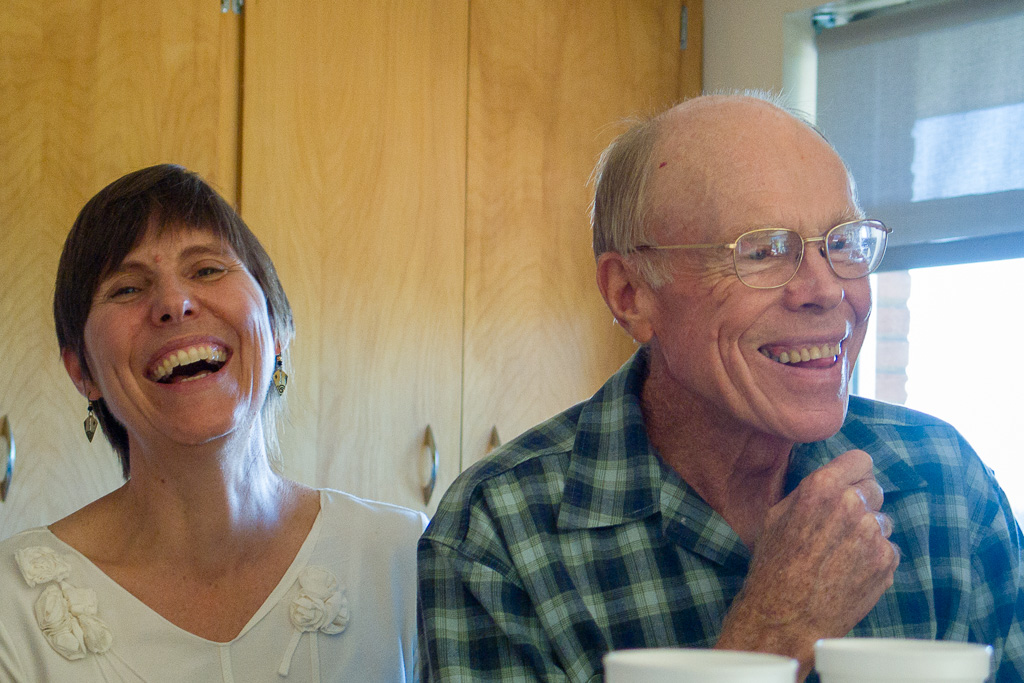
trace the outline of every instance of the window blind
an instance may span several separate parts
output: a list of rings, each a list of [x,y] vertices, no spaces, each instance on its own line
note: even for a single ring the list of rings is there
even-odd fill
[[[881,270],[1024,257],[1024,4],[1018,0],[948,0],[904,5],[855,20],[824,29],[819,18],[816,122],[846,161],[857,182],[859,200],[869,216],[881,220],[894,229]]]

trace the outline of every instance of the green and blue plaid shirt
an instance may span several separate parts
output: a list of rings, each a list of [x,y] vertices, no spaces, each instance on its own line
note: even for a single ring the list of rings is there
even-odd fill
[[[613,649],[674,646],[711,647],[716,642],[724,616],[747,575],[751,555],[736,533],[675,472],[661,462],[646,435],[639,400],[647,359],[641,350],[591,398],[529,431],[465,472],[446,494],[419,545],[420,652],[426,680],[589,681],[602,679],[602,655]],[[1024,681],[1024,600],[1021,583],[1022,536],[1004,496],[990,472],[953,428],[935,418],[894,406],[853,397],[842,431],[826,441],[796,446],[791,457],[787,494],[807,475],[846,450],[861,448],[874,457],[875,475],[885,492],[884,510],[894,521],[892,540],[901,548],[902,558],[893,585],[851,635],[976,641],[992,644],[998,683]]]

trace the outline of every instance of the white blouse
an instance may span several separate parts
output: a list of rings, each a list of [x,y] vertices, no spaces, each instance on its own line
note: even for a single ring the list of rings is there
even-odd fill
[[[235,638],[226,644],[205,640],[172,624],[121,587],[83,556],[44,528],[30,529],[0,543],[0,681],[206,682],[311,681],[413,681],[416,656],[416,543],[428,520],[422,513],[357,498],[337,491],[322,490],[320,513],[289,569],[261,607]]]

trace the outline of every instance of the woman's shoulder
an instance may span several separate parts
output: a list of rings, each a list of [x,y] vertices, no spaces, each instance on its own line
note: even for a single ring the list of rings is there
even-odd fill
[[[356,525],[363,525],[366,530],[379,531],[386,529],[421,534],[428,521],[425,513],[394,504],[361,498],[341,491],[330,489],[320,489],[322,511],[326,522],[340,522],[347,526]]]
[[[340,491],[323,489],[321,493],[321,514],[319,523],[318,554],[358,566],[366,570],[372,567],[415,565],[416,544],[428,521],[423,513],[392,504],[363,499]]]
[[[65,581],[73,572],[74,559],[60,541],[44,527],[19,532],[0,542],[0,624],[10,637],[20,639],[40,633],[35,624],[34,606],[40,595],[47,586]]]
[[[59,545],[59,542],[47,527],[36,527],[17,532],[6,539],[0,540],[0,553],[7,555],[12,553],[23,547],[40,544]]]
[[[19,584],[31,587],[33,581],[32,568],[42,558],[47,563],[54,564],[53,571],[57,571],[67,563],[65,559],[68,549],[45,526],[21,531],[0,542],[0,584],[5,594]]]
[[[38,596],[40,589],[50,583],[58,583],[67,580],[71,575],[80,573],[82,569],[81,554],[58,538],[45,526],[22,531],[0,542],[0,595],[34,599]],[[0,600],[0,611],[11,604]]]

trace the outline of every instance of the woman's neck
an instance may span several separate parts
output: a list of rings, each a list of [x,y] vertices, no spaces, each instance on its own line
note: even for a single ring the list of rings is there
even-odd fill
[[[197,568],[205,564],[212,571],[242,561],[249,553],[257,552],[285,528],[292,528],[298,519],[311,521],[320,507],[316,492],[283,478],[270,467],[261,437],[242,440],[227,438],[222,441],[193,446],[160,446],[131,443],[131,477],[125,485],[68,518],[50,527],[53,532],[99,564],[131,564],[142,560],[183,562]]]

